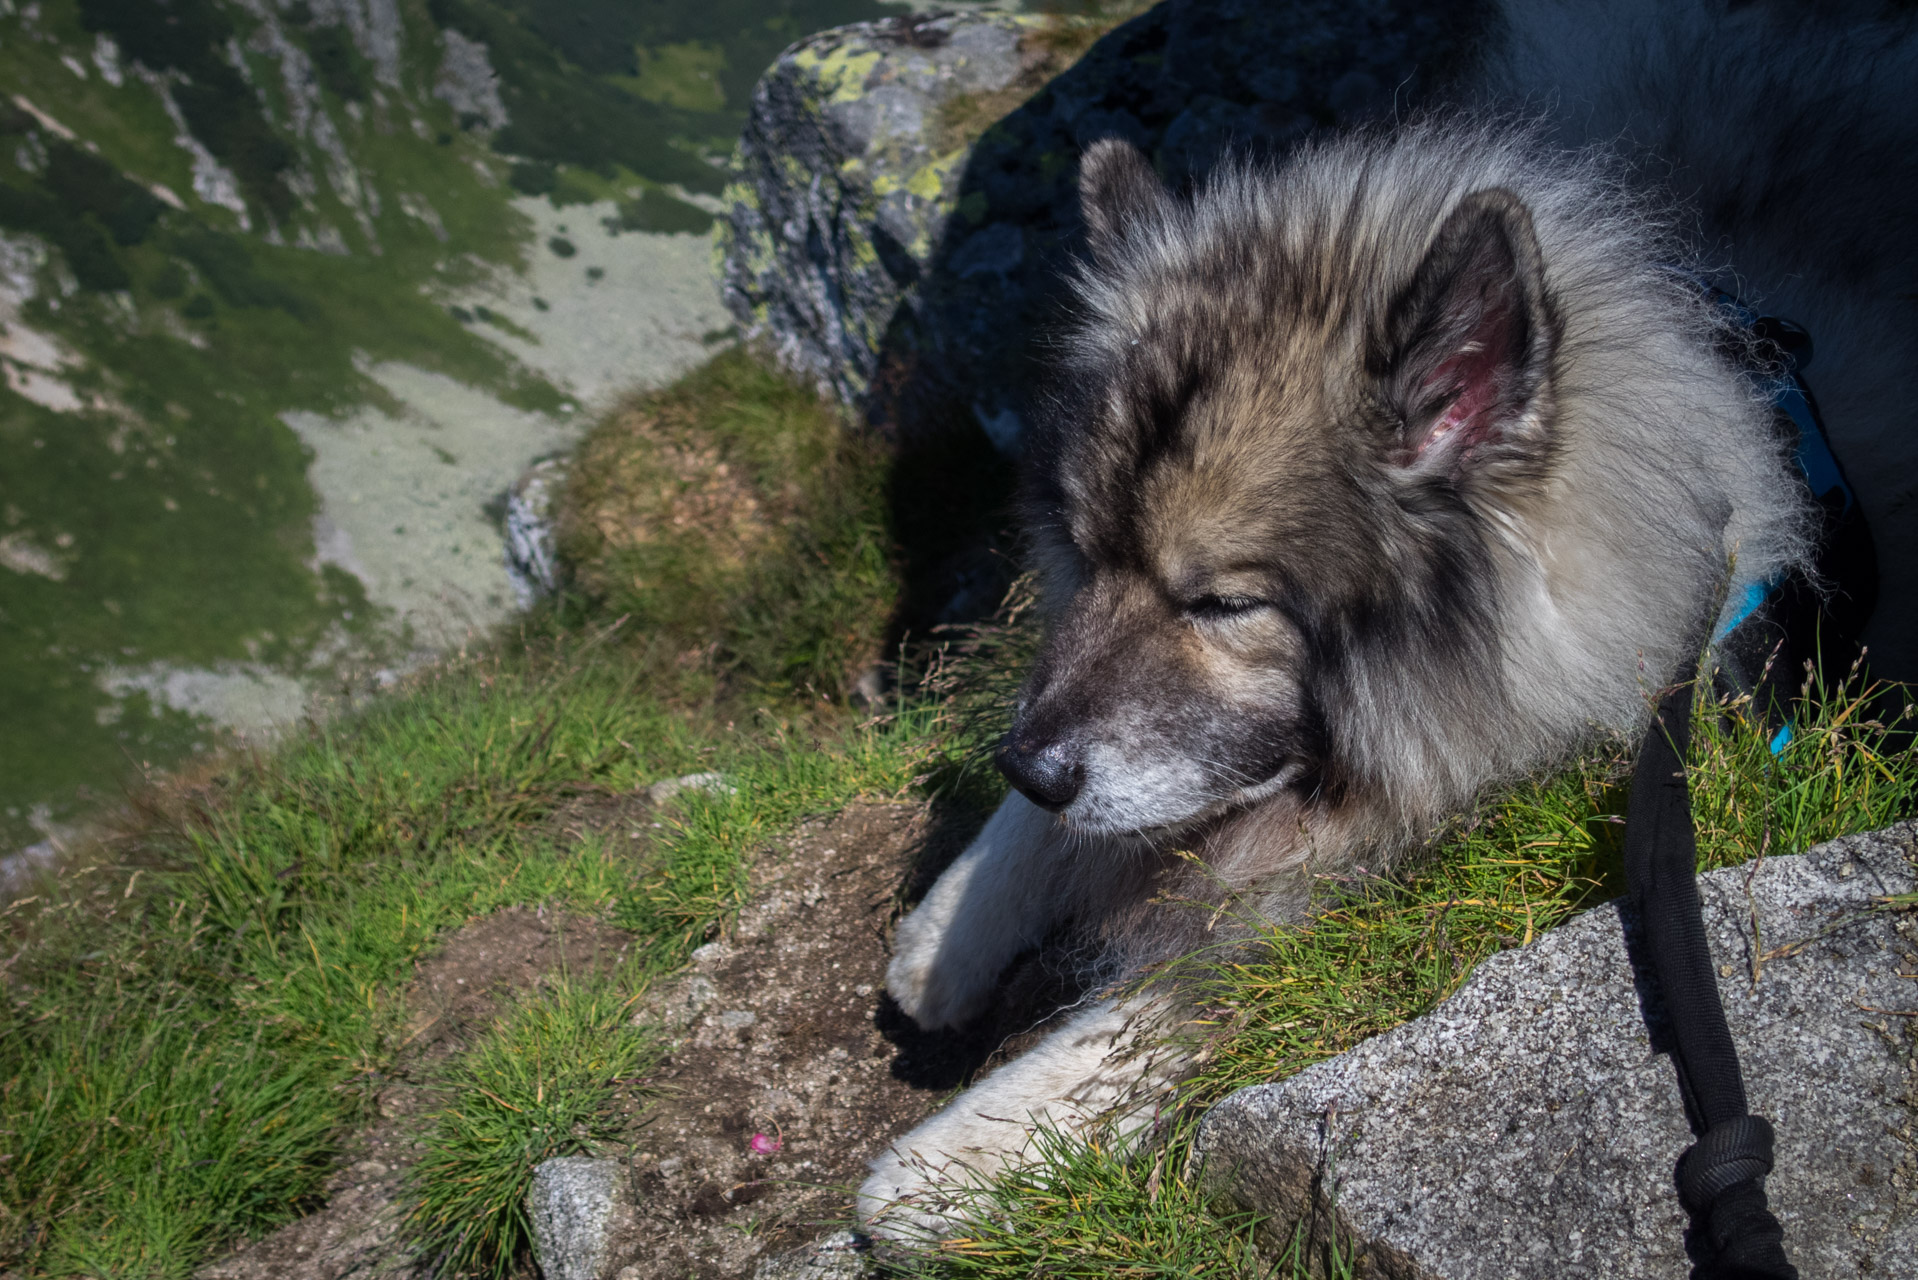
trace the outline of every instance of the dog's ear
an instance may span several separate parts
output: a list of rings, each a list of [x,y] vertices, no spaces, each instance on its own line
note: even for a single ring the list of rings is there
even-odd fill
[[[1079,184],[1082,213],[1090,246],[1096,258],[1109,262],[1124,243],[1128,235],[1166,203],[1170,195],[1143,153],[1129,142],[1116,138],[1106,138],[1095,142],[1082,154]]]
[[[1544,283],[1542,257],[1528,208],[1510,191],[1493,187],[1468,195],[1447,218],[1410,284],[1393,301],[1387,314],[1382,373],[1385,396],[1400,416],[1402,436],[1393,461],[1422,471],[1453,472],[1476,461],[1539,459],[1545,450],[1550,390],[1547,377],[1560,326]]]

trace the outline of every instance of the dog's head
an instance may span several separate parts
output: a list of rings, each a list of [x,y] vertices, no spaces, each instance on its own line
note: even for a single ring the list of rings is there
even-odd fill
[[[1168,192],[1136,149],[1105,141],[1085,154],[1080,187],[1092,258],[1078,282],[1083,315],[1039,436],[1029,518],[1052,615],[1050,632],[997,759],[1014,786],[1081,829],[1112,832],[1176,829],[1293,787],[1335,797],[1346,787],[1390,782],[1393,746],[1362,726],[1445,712],[1466,688],[1491,692],[1498,651],[1490,523],[1514,518],[1551,468],[1551,372],[1559,326],[1527,207],[1504,189],[1372,197],[1362,173],[1335,199],[1323,178],[1291,188],[1286,174],[1232,169],[1187,201]],[[1445,685],[1450,696],[1414,697],[1405,683]]]

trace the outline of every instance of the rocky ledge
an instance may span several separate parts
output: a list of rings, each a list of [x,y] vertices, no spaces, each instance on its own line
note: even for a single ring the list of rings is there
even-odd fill
[[[1360,120],[1403,107],[1443,78],[1471,24],[1471,0],[1169,0],[1123,23],[1052,15],[954,14],[906,17],[837,28],[800,42],[782,55],[758,85],[736,159],[742,178],[729,189],[718,254],[727,304],[744,329],[769,341],[787,363],[850,403],[864,403],[883,425],[976,421],[1004,450],[1016,449],[1034,370],[1033,343],[1055,317],[1060,273],[1078,247],[1077,157],[1091,141],[1117,135],[1145,147],[1169,182],[1200,180],[1228,151],[1274,156],[1323,125]]]
[[[1431,1013],[1282,1082],[1235,1092],[1208,1115],[1199,1136],[1209,1179],[1234,1199],[1267,1215],[1272,1250],[1284,1250],[1302,1228],[1321,1261],[1336,1243],[1356,1277],[1395,1280],[1606,1280],[1686,1274],[1685,1219],[1673,1186],[1673,1162],[1690,1141],[1655,999],[1634,986],[1630,912],[1612,903],[1483,963],[1458,992]],[[1700,878],[1707,928],[1753,1109],[1777,1128],[1776,1166],[1767,1188],[1794,1263],[1807,1278],[1909,1275],[1918,1247],[1918,918],[1912,899],[1918,826],[1907,824]]]

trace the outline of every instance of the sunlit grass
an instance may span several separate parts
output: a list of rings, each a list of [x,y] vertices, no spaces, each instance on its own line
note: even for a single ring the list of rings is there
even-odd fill
[[[910,1275],[963,1277],[1039,1276],[1094,1280],[1105,1277],[1210,1278],[1253,1274],[1257,1263],[1252,1247],[1256,1215],[1211,1204],[1190,1171],[1169,1164],[1189,1141],[1190,1134],[1143,1159],[1107,1134],[1071,1135],[1044,1128],[1035,1135],[1032,1161],[992,1181],[976,1180],[953,1189],[950,1195],[969,1222],[959,1235],[914,1246],[901,1267]]]
[[[632,1024],[633,985],[608,979],[562,979],[543,992],[528,995],[503,1014],[473,1048],[454,1059],[435,1082],[444,1104],[433,1114],[422,1159],[411,1171],[413,1194],[407,1225],[436,1275],[506,1276],[530,1246],[531,1229],[524,1202],[536,1166],[546,1159],[589,1152],[620,1137],[630,1121],[615,1109],[621,1090],[660,1056],[660,1045],[649,1030]]]
[[[606,616],[629,616],[632,632],[685,663],[708,665],[739,683],[783,697],[798,689],[836,698],[862,666],[876,660],[899,594],[884,494],[886,457],[882,444],[803,384],[742,349],[720,355],[669,388],[637,397],[599,423],[581,444],[571,472],[561,542],[578,586]]]
[[[604,649],[575,661],[567,652],[456,665],[276,754],[237,763],[199,787],[175,791],[163,817],[106,860],[19,910],[40,915],[20,934],[0,1039],[0,1259],[37,1273],[184,1276],[224,1241],[264,1230],[314,1207],[342,1140],[361,1119],[398,1045],[399,993],[416,959],[467,918],[519,903],[553,903],[634,929],[633,981],[674,967],[739,904],[751,856],[788,824],[864,795],[896,796],[914,787],[936,750],[930,714],[781,741],[776,730],[731,731],[634,688],[632,667]],[[564,848],[546,820],[570,798],[627,793],[659,778],[717,768],[735,790],[685,794],[665,813],[653,848],[639,860],[591,842]]]

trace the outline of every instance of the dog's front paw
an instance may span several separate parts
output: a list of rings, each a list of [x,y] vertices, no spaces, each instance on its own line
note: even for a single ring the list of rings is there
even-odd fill
[[[872,1235],[906,1243],[929,1243],[958,1233],[964,1220],[955,1197],[956,1183],[913,1157],[890,1150],[871,1164],[872,1172],[860,1188],[857,1199],[857,1215]]]
[[[1028,1139],[1024,1127],[987,1119],[962,1109],[963,1102],[925,1122],[871,1163],[871,1172],[858,1193],[857,1212],[872,1234],[899,1241],[924,1243],[954,1235],[981,1209],[978,1192],[989,1178],[1017,1157]]]
[[[999,969],[979,963],[994,948],[977,945],[949,945],[963,940],[956,937],[950,910],[940,910],[946,904],[931,899],[900,921],[895,937],[893,958],[886,974],[886,988],[903,1011],[921,1027],[930,1030],[961,1025],[982,1011],[995,985]]]
[[[1054,818],[1016,794],[1002,804],[967,851],[938,880],[919,906],[899,923],[886,987],[902,1009],[926,1030],[961,1025],[981,1012],[994,992],[999,975],[1020,952],[1044,934],[1052,908],[1044,889],[1045,875],[1033,870]]]

